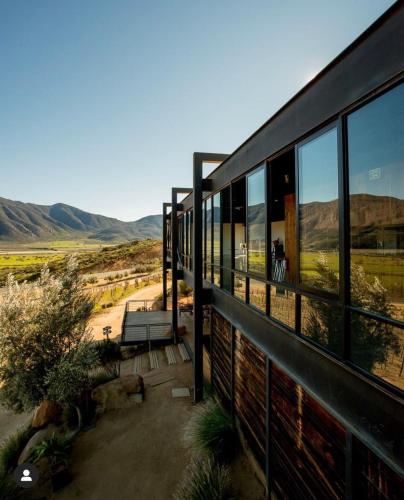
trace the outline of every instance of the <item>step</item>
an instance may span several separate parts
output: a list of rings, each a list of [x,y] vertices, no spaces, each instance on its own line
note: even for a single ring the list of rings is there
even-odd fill
[[[155,369],[159,368],[159,361],[157,351],[149,351],[150,364],[151,368],[151,369]]]
[[[165,347],[165,351],[167,358],[169,366],[170,365],[176,364],[177,362],[174,349],[172,345],[170,345]]]
[[[181,359],[182,357],[183,362],[190,361],[191,359],[187,350],[184,344],[183,343],[179,343],[181,344],[178,344],[178,349],[180,353]]]
[[[142,369],[142,355],[139,355],[134,358],[134,364],[133,373],[136,374],[140,374]]]

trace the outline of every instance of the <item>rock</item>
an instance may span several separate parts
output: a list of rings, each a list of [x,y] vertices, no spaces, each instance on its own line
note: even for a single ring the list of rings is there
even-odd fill
[[[54,435],[52,434],[58,434],[58,429],[53,423],[47,427],[43,429],[37,431],[30,439],[27,443],[20,455],[18,460],[18,464],[24,463],[27,461],[35,447],[36,446],[43,441],[48,439]]]
[[[128,375],[120,377],[120,380],[123,388],[128,395],[131,394],[143,393],[144,391],[144,387],[143,378],[139,375]]]
[[[116,379],[104,384],[100,385],[94,389],[91,394],[92,399],[97,405],[97,412],[102,413],[108,410],[112,410],[120,408],[124,406],[128,401],[127,394],[122,385],[120,379]]]
[[[47,400],[44,400],[35,411],[32,422],[32,428],[40,428],[45,426],[51,423],[55,423],[59,421],[62,413],[62,409],[60,405]]]

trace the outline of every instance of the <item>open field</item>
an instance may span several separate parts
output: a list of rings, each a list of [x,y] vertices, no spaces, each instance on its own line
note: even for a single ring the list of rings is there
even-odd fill
[[[95,246],[87,246],[83,243],[78,252],[74,241],[66,242],[52,242],[56,244],[53,250],[43,246],[35,251],[32,247],[20,246],[19,254],[10,247],[0,246],[0,287],[4,282],[9,273],[15,274],[18,280],[33,280],[39,277],[42,266],[47,262],[52,272],[59,273],[66,262],[67,257],[73,253],[77,255],[80,271],[84,274],[90,274],[119,271],[130,268],[133,274],[137,273],[152,272],[161,265],[161,242],[153,240],[142,240],[118,245],[111,245],[99,247]],[[60,246],[57,250],[57,244],[70,244],[69,248]]]

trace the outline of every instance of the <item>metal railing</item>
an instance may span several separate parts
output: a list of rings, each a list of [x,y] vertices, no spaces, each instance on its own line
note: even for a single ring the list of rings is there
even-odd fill
[[[142,300],[130,300],[126,302],[125,312],[137,312],[156,311],[163,310],[163,302],[159,300],[147,299]]]
[[[133,342],[145,343],[149,343],[149,349],[151,349],[151,342],[158,340],[171,339],[173,335],[172,328],[172,324],[167,322],[168,323],[148,324],[126,325],[123,331],[122,336],[122,343]]]

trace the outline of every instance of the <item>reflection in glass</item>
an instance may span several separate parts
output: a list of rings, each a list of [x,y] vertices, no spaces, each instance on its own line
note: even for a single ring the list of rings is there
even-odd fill
[[[246,179],[244,177],[232,185],[232,209],[234,228],[234,268],[243,271],[247,272],[246,231]]]
[[[277,286],[270,286],[270,316],[293,329],[295,329],[295,293],[281,287]]]
[[[351,272],[352,300],[353,304],[389,317],[404,321],[404,83],[351,114],[348,118],[348,144],[351,240]],[[360,285],[365,283],[367,291],[365,296],[360,290]],[[374,298],[372,290],[379,295],[379,301]]]
[[[334,292],[338,292],[339,250],[338,193],[338,168],[337,129],[333,128],[298,148],[299,174],[300,260],[300,278],[301,282],[310,286],[324,289]],[[324,267],[331,269],[337,279],[329,282],[324,277],[325,272]]]
[[[212,252],[212,196],[206,202],[206,279],[211,282],[211,274]]]
[[[206,201],[203,201],[202,210],[202,274],[203,278],[206,278],[206,263],[205,265],[206,259]]]
[[[216,267],[215,265],[213,272],[213,282],[216,286],[220,287],[220,267]]]
[[[249,303],[261,311],[266,312],[266,284],[258,280],[250,279],[249,284]]]
[[[352,335],[352,345],[351,350],[352,361],[365,370],[379,377],[401,389],[404,389],[404,330],[358,314],[352,313],[351,325]]]
[[[221,250],[220,243],[220,233],[221,211],[221,196],[218,192],[213,198],[213,261],[214,265],[220,265],[220,254]]]
[[[263,167],[247,178],[248,199],[247,218],[247,238],[248,260],[248,271],[254,273],[265,276],[266,255],[265,214],[266,209],[265,202],[265,169]]]
[[[234,274],[234,295],[240,299],[245,302],[246,298],[246,279],[243,275]]]
[[[343,348],[343,327],[341,309],[337,304],[316,300],[303,296],[301,298],[301,333],[310,338],[315,342],[323,346],[334,353],[342,356]]]
[[[231,269],[232,265],[231,256],[232,258],[231,249],[231,225],[230,188],[228,187],[221,192],[222,198],[222,263],[223,267],[222,276],[222,288],[228,291],[231,291]]]

